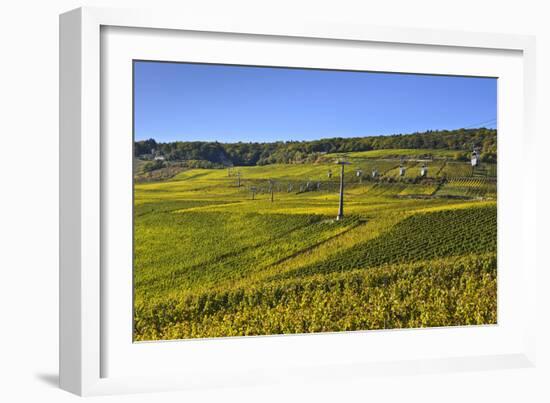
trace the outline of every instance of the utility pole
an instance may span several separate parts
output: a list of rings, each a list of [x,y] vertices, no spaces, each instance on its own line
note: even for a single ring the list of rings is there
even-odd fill
[[[274,200],[274,185],[273,180],[270,179],[269,181],[270,187],[271,199],[272,204]]]
[[[344,215],[343,210],[344,212],[344,166],[351,164],[342,160],[341,160],[336,163],[340,165],[341,165],[340,180],[340,185],[339,204],[338,214],[335,220],[339,220],[343,219]]]
[[[240,187],[241,185],[240,175],[240,171],[238,171],[237,174],[237,186]]]

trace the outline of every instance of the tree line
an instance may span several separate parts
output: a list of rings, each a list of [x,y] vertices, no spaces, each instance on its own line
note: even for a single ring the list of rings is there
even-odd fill
[[[278,163],[299,163],[314,162],[327,153],[338,153],[390,149],[440,149],[457,150],[456,159],[467,159],[473,147],[477,147],[481,152],[482,161],[496,162],[497,142],[496,129],[480,128],[475,129],[441,130],[383,136],[378,136],[343,138],[338,137],[309,141],[295,141],[262,143],[256,142],[246,142],[230,143],[194,141],[179,141],[163,143],[151,139],[135,142],[134,152],[136,157],[148,158],[157,155],[162,155],[167,161],[200,161],[204,164],[216,166],[230,166],[234,165],[243,166],[264,165]]]

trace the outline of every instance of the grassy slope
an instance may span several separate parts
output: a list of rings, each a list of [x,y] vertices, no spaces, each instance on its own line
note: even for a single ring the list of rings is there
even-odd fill
[[[350,171],[347,178],[350,184],[346,193],[346,220],[335,222],[338,176],[333,164],[275,165],[256,167],[239,167],[242,187],[236,187],[237,179],[225,170],[188,170],[168,181],[135,185],[135,332],[138,340],[331,330],[346,330],[455,324],[494,323],[496,319],[496,250],[491,241],[496,230],[495,202],[490,200],[430,199],[398,198],[405,195],[432,194],[436,189],[432,185],[366,182],[360,185]],[[341,255],[350,250],[356,264],[344,263],[346,270],[325,270],[327,264],[336,261],[335,267],[342,267]],[[362,160],[356,163],[366,169],[374,165],[381,171],[383,166],[394,167],[396,161]],[[321,191],[297,193],[298,187],[309,181],[322,181]],[[455,163],[446,175],[461,177],[468,165]],[[431,245],[422,236],[434,226],[441,229],[441,237],[434,232]],[[466,231],[472,221],[481,221],[482,235]],[[270,201],[268,178],[276,180],[275,202]],[[411,255],[395,257],[395,250],[400,250],[404,243]],[[476,247],[476,235],[489,238],[482,248]],[[442,245],[455,245],[457,250],[449,254]],[[250,186],[258,187],[259,192],[252,201]],[[477,192],[467,186],[453,192]],[[326,175],[329,168],[335,173],[329,181]],[[450,225],[455,232],[445,234]],[[288,192],[288,184],[293,184],[293,191]]]

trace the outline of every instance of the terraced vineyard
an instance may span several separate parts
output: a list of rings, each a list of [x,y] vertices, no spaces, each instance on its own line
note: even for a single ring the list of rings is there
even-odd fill
[[[473,178],[461,178],[451,179],[441,187],[441,189],[437,192],[437,196],[446,197],[484,198],[496,198],[497,190],[497,184],[495,178]]]
[[[140,175],[134,186],[134,336],[137,341],[167,339],[414,327],[489,324],[496,323],[496,168],[494,164],[485,164],[483,176],[474,176],[469,162],[448,161],[454,150],[377,150],[346,155],[352,164],[346,168],[344,219],[337,222],[339,169],[328,154],[315,163],[233,167],[229,169],[187,169],[167,179],[152,181],[161,175],[149,175],[147,183]],[[419,178],[419,168],[428,156],[428,178]],[[397,170],[402,158],[406,158],[407,174],[401,178]],[[376,167],[380,175],[373,179],[371,170]],[[363,178],[356,175],[357,169],[363,170]]]
[[[472,167],[468,164],[461,163],[455,162],[448,162],[441,172],[441,175],[450,178],[454,178],[467,177],[472,175]]]

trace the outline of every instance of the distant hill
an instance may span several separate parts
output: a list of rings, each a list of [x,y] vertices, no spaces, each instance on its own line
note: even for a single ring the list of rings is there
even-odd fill
[[[454,150],[450,158],[461,160],[466,159],[474,146],[480,148],[482,161],[496,162],[497,142],[497,133],[496,129],[477,128],[468,129],[429,131],[419,133],[347,138],[329,138],[311,141],[298,141],[263,143],[181,142],[158,143],[153,139],[135,142],[134,152],[136,157],[145,159],[160,155],[167,161],[203,161],[217,165],[230,166],[234,165],[243,166],[264,165],[278,163],[296,163],[315,162],[325,154],[330,153],[342,153],[394,149],[411,149]]]

